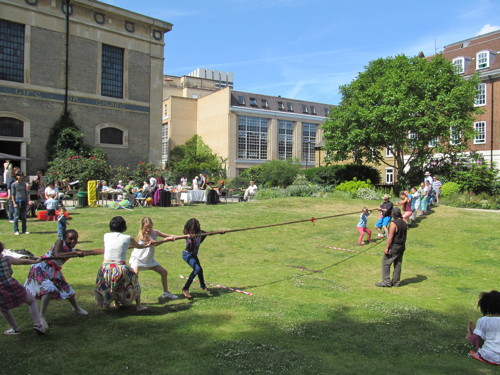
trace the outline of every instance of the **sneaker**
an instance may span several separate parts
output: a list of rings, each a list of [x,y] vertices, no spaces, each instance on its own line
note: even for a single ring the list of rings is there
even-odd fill
[[[9,223],[14,223],[14,221],[13,220],[9,220]]]
[[[15,236],[19,235],[19,232],[15,232],[14,235],[17,235]]]
[[[4,332],[5,335],[17,335],[21,334],[22,331],[19,329],[16,330],[12,328],[9,329],[5,331]]]
[[[161,296],[160,295],[160,299],[169,299],[173,300],[178,299],[178,296],[173,294],[169,292],[163,292]]]
[[[357,246],[363,246],[363,244],[362,243],[358,243]]]
[[[383,282],[379,282],[375,284],[375,286],[380,287],[390,287],[393,286],[389,284],[389,285],[383,283]]]
[[[44,335],[45,333],[45,329],[42,324],[34,324],[33,329],[38,335]]]
[[[23,232],[23,234],[30,234],[30,232],[26,231],[27,232]]]

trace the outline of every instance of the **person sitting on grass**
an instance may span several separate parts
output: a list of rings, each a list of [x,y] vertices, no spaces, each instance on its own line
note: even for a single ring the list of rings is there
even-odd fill
[[[13,272],[11,266],[12,264],[17,265],[22,265],[35,264],[41,262],[41,258],[29,259],[20,259],[3,255],[4,245],[0,241],[0,309],[4,317],[12,327],[4,332],[5,335],[17,335],[22,332],[10,310],[24,303],[28,305],[34,324],[33,329],[40,335],[44,334],[45,330],[41,323],[39,314],[35,298],[31,294],[26,292],[26,290],[17,280],[12,277]]]
[[[480,309],[483,317],[479,318],[476,325],[471,321],[469,321],[466,339],[470,342],[475,345],[477,352],[471,350],[469,354],[472,357],[486,363],[496,365],[500,365],[500,292],[495,290],[481,293],[478,303]]]

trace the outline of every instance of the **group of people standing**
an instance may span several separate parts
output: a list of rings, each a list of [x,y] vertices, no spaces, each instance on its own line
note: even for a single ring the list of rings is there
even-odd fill
[[[194,218],[187,221],[184,227],[184,236],[174,236],[154,229],[152,219],[148,217],[142,219],[137,238],[124,234],[128,225],[123,217],[117,216],[112,218],[109,224],[110,232],[104,235],[104,249],[97,252],[104,254],[103,262],[98,271],[94,293],[96,304],[105,309],[110,309],[114,303],[116,308],[136,304],[136,310],[141,311],[148,308],[141,303],[141,289],[138,276],[140,271],[153,270],[161,276],[163,292],[159,299],[160,303],[179,298],[168,290],[168,272],[154,259],[154,247],[166,242],[186,238],[186,247],[182,254],[184,261],[190,265],[192,271],[182,290],[183,295],[187,298],[192,298],[189,290],[194,278],[198,277],[201,289],[208,292],[203,275],[203,271],[198,255],[199,248],[205,237],[198,220]],[[47,322],[47,309],[51,300],[68,300],[76,314],[87,315],[87,311],[80,307],[77,301],[75,292],[62,273],[62,269],[67,260],[75,256],[96,255],[96,250],[84,251],[77,249],[78,239],[78,231],[71,229],[64,233],[63,239],[58,239],[50,249],[41,258],[27,259],[20,259],[2,255],[4,245],[0,242],[0,309],[12,328],[3,333],[17,336],[21,331],[10,310],[24,303],[28,304],[33,318],[35,331],[41,335],[49,326]],[[11,264],[32,264],[23,287],[12,276]],[[133,248],[128,265],[126,262],[126,255],[129,248]],[[40,309],[36,306],[35,298],[40,300]]]

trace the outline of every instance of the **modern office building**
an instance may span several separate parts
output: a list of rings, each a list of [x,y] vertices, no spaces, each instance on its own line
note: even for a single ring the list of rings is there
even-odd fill
[[[29,175],[46,166],[45,148],[49,130],[67,108],[82,131],[87,143],[101,147],[108,155],[111,164],[134,165],[140,160],[160,163],[161,155],[162,104],[164,48],[164,34],[172,29],[171,24],[93,0],[0,0],[0,152],[29,158],[21,163],[22,170]]]
[[[170,149],[183,144],[195,134],[200,135],[216,154],[226,160],[226,169],[229,177],[235,177],[244,169],[272,160],[299,159],[304,168],[316,166],[315,149],[316,144],[321,138],[320,129],[332,105],[231,90],[232,82],[221,85],[218,72],[215,72],[216,80],[189,76],[179,77],[166,76],[164,81],[163,142],[163,161],[167,163]]]

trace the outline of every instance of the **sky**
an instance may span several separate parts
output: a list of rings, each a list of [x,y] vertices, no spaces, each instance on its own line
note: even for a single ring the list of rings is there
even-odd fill
[[[351,83],[371,60],[402,54],[413,56],[421,51],[428,56],[440,51],[447,45],[484,33],[500,29],[500,0],[248,0],[101,0],[102,2],[174,24],[172,30],[165,34],[165,53],[164,74],[176,76],[186,75],[199,67],[234,73],[234,90],[258,94],[310,101],[335,105],[340,103],[339,86]]]

